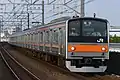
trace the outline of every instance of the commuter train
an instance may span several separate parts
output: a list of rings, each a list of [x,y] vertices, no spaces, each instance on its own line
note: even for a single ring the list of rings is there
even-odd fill
[[[62,64],[62,60],[64,62],[64,66],[70,70],[72,72],[104,72],[107,68],[107,63],[109,59],[109,22],[105,19],[90,17],[78,18],[80,17],[72,18],[64,17],[64,19],[62,18],[57,19],[50,22],[51,23],[46,24],[43,26],[39,26],[35,28],[32,28],[28,30],[14,34],[9,37],[9,43],[13,45],[25,48],[36,51],[43,52],[45,55],[41,57],[47,57],[48,60],[55,61],[55,59],[57,63]],[[57,58],[53,58],[53,56],[55,57]],[[43,53],[38,53],[41,54]]]

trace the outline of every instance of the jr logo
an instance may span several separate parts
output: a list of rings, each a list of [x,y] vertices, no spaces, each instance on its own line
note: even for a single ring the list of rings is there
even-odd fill
[[[101,38],[100,38],[96,41],[98,42],[102,42],[105,41]]]

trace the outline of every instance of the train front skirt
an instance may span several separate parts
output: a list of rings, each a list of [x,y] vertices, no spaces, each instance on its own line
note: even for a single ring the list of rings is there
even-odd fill
[[[71,61],[66,61],[66,67],[72,72],[104,72],[107,68],[107,66],[99,66],[99,68],[97,68],[90,66],[92,67],[88,67],[84,66],[86,67],[76,68],[76,66],[71,66]]]

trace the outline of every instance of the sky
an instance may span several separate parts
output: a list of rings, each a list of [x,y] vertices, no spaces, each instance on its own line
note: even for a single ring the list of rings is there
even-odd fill
[[[93,13],[96,13],[97,17],[103,18],[107,19],[110,23],[110,25],[115,26],[120,26],[120,19],[119,21],[120,15],[120,9],[119,11],[120,5],[120,0],[93,0],[93,2],[91,2],[85,5],[85,15],[88,16],[93,16]],[[0,0],[0,3],[4,3],[5,2],[9,3],[9,1],[14,2],[14,1],[17,2],[25,2],[25,0]],[[12,5],[11,7],[9,6],[6,7],[8,8],[7,11],[10,10],[11,12],[12,7],[11,9]],[[52,14],[50,11],[49,14],[47,12],[47,15],[53,15]],[[36,3],[39,3],[43,0],[40,0]],[[57,1],[62,2],[63,0],[56,0]],[[53,0],[49,0],[50,2],[53,1],[55,0]],[[53,10],[52,7],[48,7],[52,9],[50,10]],[[85,0],[85,2],[86,2],[90,0]],[[20,7],[16,8],[16,10],[20,9],[18,8]],[[48,0],[45,0],[44,1],[48,2]],[[72,1],[70,0],[65,0],[66,1]],[[31,0],[26,0],[30,2]],[[36,0],[32,0],[32,2],[33,2]],[[38,18],[42,17],[40,16],[38,17],[36,18]],[[70,4],[67,5],[72,6]],[[74,1],[76,0],[72,0]],[[79,1],[81,0],[77,0]],[[7,16],[9,16],[8,14]],[[68,16],[68,13],[67,14]]]
[[[85,15],[88,16],[93,16],[93,13],[96,13],[96,16],[99,17],[107,19],[110,23],[110,25],[116,26],[120,26],[120,19],[119,21],[120,15],[120,0],[94,0],[94,1],[90,3],[85,5]]]
[[[120,15],[120,8],[119,10],[120,6],[120,0],[93,0],[93,2],[91,2],[85,5],[85,16],[93,16],[93,13],[96,13],[96,17],[104,18],[108,20],[110,23],[110,25],[115,26],[120,26],[120,19],[119,21]],[[15,1],[17,3],[18,2],[19,3],[23,2],[24,4],[25,0],[5,0],[0,0],[0,3],[9,3],[9,1],[14,2]],[[6,10],[8,11],[12,11],[12,6],[10,6],[8,5]],[[33,2],[36,0],[27,0],[28,2],[32,1]],[[53,14],[49,12],[49,14],[47,12],[47,15],[52,15]],[[56,1],[60,2],[64,1],[62,0],[56,0]],[[40,0],[36,3],[41,3],[42,0]],[[0,13],[2,11],[1,8],[3,6],[0,6]],[[53,8],[48,6],[52,11],[53,9]],[[19,10],[19,6],[15,9],[18,10]],[[51,3],[51,1],[55,1],[53,0],[49,0]],[[86,2],[90,0],[85,0],[85,2]],[[66,1],[72,1],[70,0],[65,0]],[[47,2],[48,0],[43,0]],[[68,5],[71,7],[71,6],[69,3]],[[41,16],[37,17],[37,18],[41,18],[39,17]],[[21,8],[20,12],[22,10]],[[76,0],[72,0],[74,1]],[[7,16],[9,16],[8,14]],[[52,18],[54,18],[53,16]],[[67,14],[68,16],[68,13]]]

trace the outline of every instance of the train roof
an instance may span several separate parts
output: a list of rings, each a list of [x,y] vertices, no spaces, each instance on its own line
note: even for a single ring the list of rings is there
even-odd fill
[[[81,19],[86,19],[99,20],[108,22],[108,20],[106,19],[94,17],[86,17],[80,18],[82,17],[75,17],[77,18],[73,18],[69,20]]]
[[[98,20],[107,21],[108,23],[107,19],[97,18],[91,17],[87,17],[79,18],[81,17],[72,18],[68,16],[67,17],[63,17],[56,19],[52,20],[50,23],[43,25],[45,26],[39,25],[39,27],[33,28],[31,28],[27,30],[13,34],[9,37],[24,35],[22,34],[25,34],[35,32],[37,30],[42,29],[40,28],[45,28],[51,26],[64,23],[68,20],[82,19],[89,19]]]
[[[39,27],[33,28],[28,29],[24,31],[12,34],[10,37],[18,36],[32,32],[34,32],[39,29],[44,28],[55,25],[64,23],[69,19],[71,18],[67,16],[68,17],[63,17],[53,20],[49,23],[44,25],[45,26],[39,25]]]

